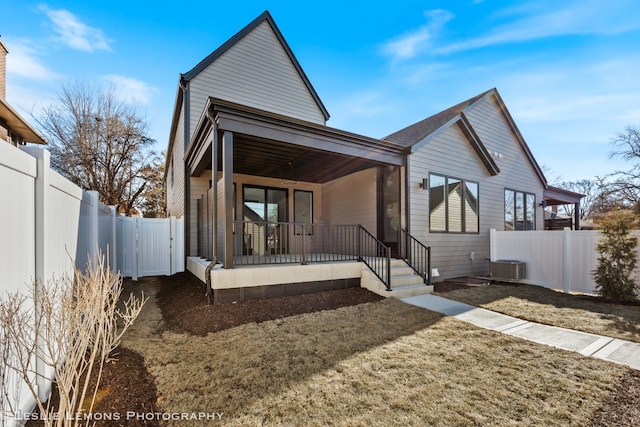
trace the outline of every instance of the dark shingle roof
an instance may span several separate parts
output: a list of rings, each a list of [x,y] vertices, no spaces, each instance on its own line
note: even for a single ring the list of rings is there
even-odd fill
[[[487,94],[496,89],[491,89],[442,111],[425,119],[389,135],[381,139],[397,143],[404,146],[409,147],[419,142],[429,135],[437,130],[461,113],[468,107]]]

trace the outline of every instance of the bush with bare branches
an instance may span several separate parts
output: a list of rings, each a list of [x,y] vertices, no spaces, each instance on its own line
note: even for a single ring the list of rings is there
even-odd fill
[[[122,278],[110,270],[103,260],[95,266],[89,264],[86,272],[75,270],[73,275],[66,275],[43,285],[40,281],[34,281],[30,294],[13,293],[0,303],[0,354],[3,358],[1,401],[4,413],[16,417],[20,417],[15,386],[16,381],[21,381],[35,399],[45,425],[66,426],[83,424],[91,418],[82,414],[90,414],[94,405],[103,367],[112,352],[119,344],[123,334],[139,314],[145,301],[144,297],[136,298],[132,293],[127,300],[121,300]],[[56,407],[39,399],[35,378],[42,378],[46,381],[55,381],[59,394],[59,402]],[[92,375],[98,379],[94,387],[89,386]]]

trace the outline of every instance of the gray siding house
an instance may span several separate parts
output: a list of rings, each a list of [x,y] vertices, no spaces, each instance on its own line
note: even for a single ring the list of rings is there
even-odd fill
[[[207,293],[213,301],[244,300],[361,285],[385,294],[404,295],[428,290],[434,268],[442,278],[489,274],[489,229],[535,230],[544,228],[543,204],[578,203],[580,195],[551,188],[495,88],[379,140],[326,126],[329,114],[269,13],[265,12],[179,78],[166,162],[167,214],[185,218],[187,268],[207,284]]]

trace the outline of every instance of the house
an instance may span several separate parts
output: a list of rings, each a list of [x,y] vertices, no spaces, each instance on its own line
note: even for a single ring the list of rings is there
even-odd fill
[[[442,278],[488,274],[489,229],[542,229],[544,225],[542,204],[551,188],[495,88],[379,140],[325,125],[330,116],[268,11],[262,14],[185,74],[180,74],[166,159],[167,213],[185,218],[187,268],[207,284],[207,291],[214,301],[240,300],[362,285],[377,291],[424,291],[435,267]]]
[[[0,140],[7,142],[15,146],[22,145],[27,143],[46,144],[45,140],[36,129],[35,129],[13,109],[6,99],[6,57],[9,52],[4,43],[0,39]]]

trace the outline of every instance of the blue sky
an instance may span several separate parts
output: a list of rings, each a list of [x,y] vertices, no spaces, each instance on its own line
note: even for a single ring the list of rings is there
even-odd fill
[[[602,176],[617,169],[628,169],[628,165],[609,159],[612,138],[628,125],[640,125],[640,3],[636,0],[524,0],[397,1],[393,2],[326,0],[322,2],[250,1],[234,2],[190,1],[183,5],[170,2],[80,0],[36,2],[25,0],[3,0],[1,35],[10,52],[7,61],[7,99],[27,119],[53,100],[62,84],[78,80],[116,84],[123,97],[136,103],[149,125],[150,136],[157,140],[158,152],[166,147],[178,78],[262,12],[269,10],[332,117],[327,125],[373,137],[384,136],[496,86],[539,163],[546,168],[549,180],[572,180]]]

